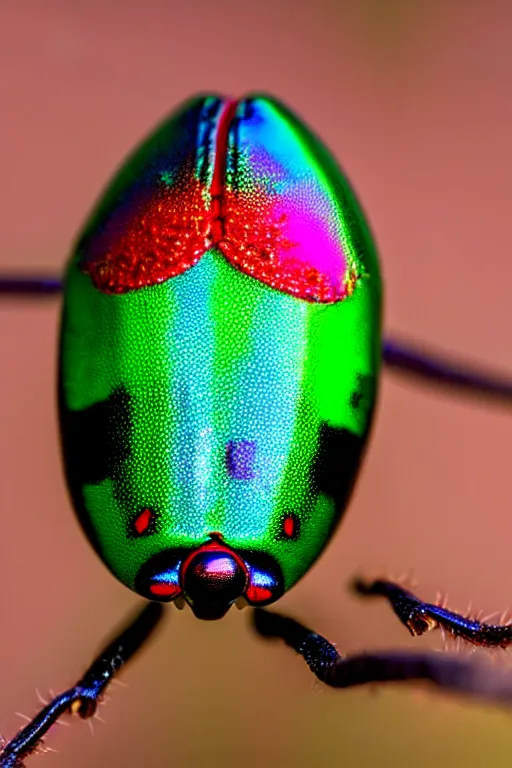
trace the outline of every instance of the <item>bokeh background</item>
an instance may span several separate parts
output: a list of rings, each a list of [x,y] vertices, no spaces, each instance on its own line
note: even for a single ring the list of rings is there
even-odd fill
[[[512,5],[506,0],[215,0],[4,0],[0,1],[0,267],[21,270],[60,270],[75,234],[101,187],[128,150],[175,105],[196,91],[210,89],[237,95],[253,89],[266,90],[285,100],[315,128],[340,159],[364,203],[379,244],[386,281],[386,332],[397,332],[512,373],[511,322],[510,200],[512,111]],[[264,644],[250,635],[245,614],[233,609],[223,621],[209,624],[175,611],[150,647],[124,674],[128,689],[115,688],[92,738],[85,723],[54,730],[47,743],[60,751],[31,761],[44,766],[214,766],[255,768],[277,766],[507,766],[512,761],[512,714],[401,687],[332,692],[315,683],[302,661],[283,647]],[[507,411],[438,393],[385,374],[371,448],[353,500],[337,537],[311,572],[279,605],[325,634],[344,651],[411,646],[412,641],[384,604],[360,602],[346,591],[353,573],[412,571],[426,600],[445,590],[453,607],[498,610],[511,606],[512,492],[510,486],[512,422]],[[84,539],[69,507],[59,461],[54,390],[58,301],[28,302],[2,300],[0,311],[0,731],[10,737],[22,723],[16,712],[32,715],[38,707],[35,690],[62,689],[73,682],[113,627],[138,600],[109,575]],[[415,647],[442,648],[440,637],[417,640]]]

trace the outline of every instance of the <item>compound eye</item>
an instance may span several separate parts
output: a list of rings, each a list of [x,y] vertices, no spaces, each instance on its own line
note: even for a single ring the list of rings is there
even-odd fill
[[[250,583],[246,592],[246,599],[251,604],[258,605],[262,605],[273,601],[274,597],[274,593],[277,585],[276,581],[269,573],[255,569],[250,569]]]
[[[180,569],[183,557],[180,551],[166,550],[154,556],[142,566],[136,578],[135,588],[138,593],[151,600],[164,601],[171,601],[181,593],[181,588],[179,578]]]
[[[284,589],[283,582],[283,578],[279,568],[273,559],[263,553],[248,553],[246,560],[249,576],[249,581],[245,595],[247,602],[252,605],[261,606],[271,603],[278,599],[283,593]]]
[[[183,567],[182,582],[184,595],[198,618],[209,619],[216,619],[222,617],[237,598],[241,596],[245,589],[247,581],[247,575],[242,563],[228,551],[205,550],[194,553],[186,562]]]

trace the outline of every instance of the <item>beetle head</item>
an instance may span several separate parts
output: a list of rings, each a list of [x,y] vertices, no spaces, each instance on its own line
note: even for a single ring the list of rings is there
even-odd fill
[[[249,605],[265,605],[278,599],[284,591],[283,578],[277,563],[266,554],[258,552],[238,552],[226,545],[219,534],[212,533],[209,541],[193,549],[175,549],[165,550],[152,557],[140,570],[136,580],[136,591],[152,600],[171,601],[180,596],[184,597],[197,618],[209,620],[222,618],[233,604],[242,596]]]

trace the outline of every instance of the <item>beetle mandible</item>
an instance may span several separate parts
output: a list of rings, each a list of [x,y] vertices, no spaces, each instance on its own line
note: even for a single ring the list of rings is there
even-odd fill
[[[485,687],[470,661],[421,654],[379,655],[342,658],[330,643],[293,620],[263,610],[303,577],[327,544],[347,504],[364,451],[374,410],[381,357],[381,283],[377,256],[363,213],[345,176],[321,141],[287,108],[274,98],[257,94],[235,101],[215,95],[198,96],[182,106],[135,151],[108,187],[80,235],[65,274],[58,387],[63,460],[73,506],[92,545],[115,576],[152,603],[103,652],[75,687],[55,698],[0,752],[0,766],[17,765],[39,745],[43,735],[62,713],[91,717],[105,688],[117,670],[143,642],[161,617],[156,601],[188,604],[198,619],[221,619],[232,605],[256,607],[255,624],[261,635],[280,637],[304,656],[314,673],[330,685],[344,687],[377,680],[424,679],[455,690],[510,701],[512,686],[487,669]],[[512,633],[510,626],[489,626],[420,600],[397,584],[382,580],[354,584],[361,594],[384,596],[413,635],[439,626],[478,645],[507,645]],[[415,356],[388,345],[387,361],[423,376],[509,398],[511,385]],[[52,289],[42,281],[0,279],[0,293],[37,293]]]

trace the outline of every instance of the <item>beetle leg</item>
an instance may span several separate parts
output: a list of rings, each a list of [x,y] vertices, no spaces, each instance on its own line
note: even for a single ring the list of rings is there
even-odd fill
[[[396,370],[399,374],[436,386],[441,386],[454,391],[484,397],[505,403],[512,400],[512,382],[506,376],[487,371],[480,367],[455,360],[450,356],[427,350],[424,345],[405,343],[386,338],[383,345],[383,362],[389,370]]]
[[[409,630],[413,636],[419,636],[428,631],[438,628],[445,631],[447,635],[456,638],[460,638],[474,645],[486,647],[503,648],[512,645],[512,624],[489,624],[449,610],[442,605],[424,602],[398,584],[385,580],[376,580],[372,582],[366,582],[360,579],[355,579],[353,586],[357,593],[364,596],[381,596],[387,598],[396,615]]]
[[[62,289],[62,282],[59,277],[48,275],[17,275],[13,273],[12,275],[6,274],[0,275],[0,295],[6,295],[19,298],[32,296],[36,297],[51,296],[60,293]]]
[[[139,650],[149,638],[160,621],[163,613],[163,606],[159,603],[149,603],[133,617],[107,646],[98,655],[80,680],[71,688],[55,697],[39,711],[37,715],[8,742],[0,749],[0,768],[21,768],[25,759],[33,753],[44,750],[42,739],[51,727],[62,715],[76,714],[84,720],[94,716],[98,705],[107,687],[119,671]]]
[[[264,638],[280,638],[303,657],[313,673],[323,682],[332,687],[344,688],[371,683],[423,681],[449,692],[476,698],[483,702],[506,705],[512,704],[512,672],[500,671],[487,660],[478,661],[454,655],[435,653],[411,653],[399,651],[391,651],[367,653],[346,657],[341,656],[332,644],[294,619],[263,609],[256,609],[253,614],[256,631]]]

